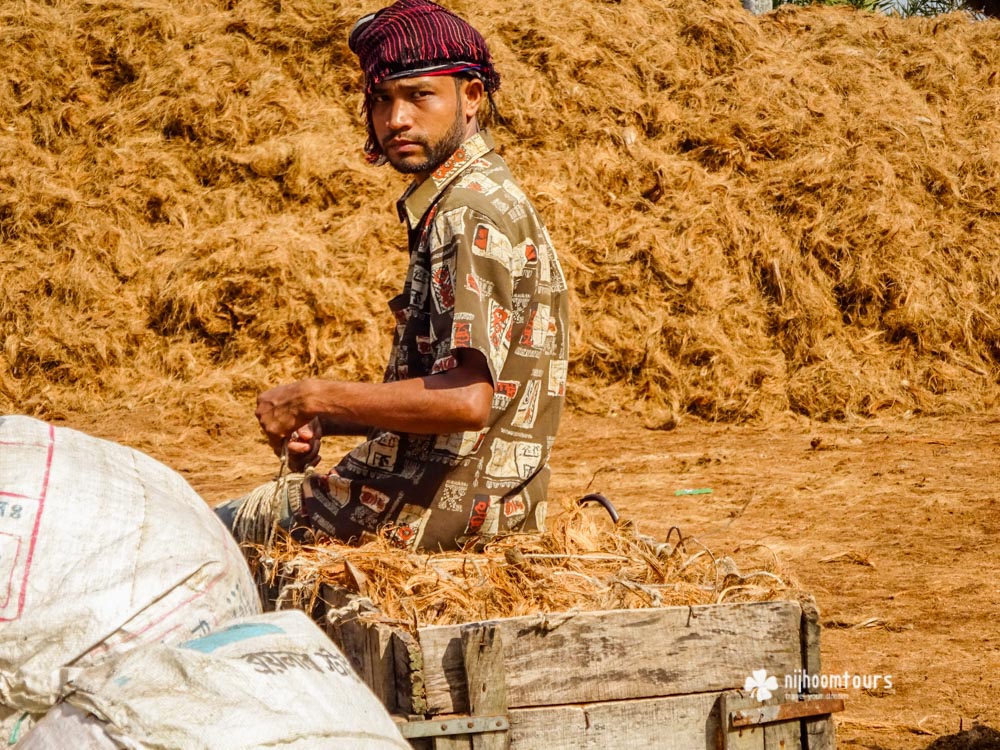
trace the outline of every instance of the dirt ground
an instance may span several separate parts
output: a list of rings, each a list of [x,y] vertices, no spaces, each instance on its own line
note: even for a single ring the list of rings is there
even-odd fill
[[[718,551],[734,550],[742,545],[764,544],[776,554],[784,573],[815,597],[821,610],[823,673],[892,676],[892,689],[848,690],[847,710],[838,716],[838,747],[844,750],[922,750],[941,747],[983,750],[1000,744],[981,744],[967,731],[977,723],[1000,729],[1000,471],[1000,415],[944,418],[921,417],[842,424],[817,423],[791,418],[766,427],[711,425],[688,420],[672,431],[652,431],[627,418],[568,416],[554,454],[553,497],[572,499],[592,490],[604,493],[645,532],[663,537],[674,524]],[[239,493],[272,475],[277,465],[258,436],[248,408],[247,421],[238,432],[224,428],[207,433],[171,425],[151,414],[70,425],[142,449],[183,473],[211,504]],[[352,441],[331,441],[324,454],[331,461]],[[710,494],[676,496],[678,489],[712,489]]]
[[[726,549],[752,543],[764,544],[775,552],[787,573],[816,598],[821,612],[823,673],[893,676],[892,690],[850,691],[847,710],[839,718],[839,747],[872,750],[908,750],[927,747],[935,737],[969,729],[976,722],[1000,727],[1000,492],[1000,473],[996,461],[1000,446],[1000,416],[956,419],[915,419],[845,425],[817,424],[792,420],[765,428],[684,424],[672,432],[653,432],[617,419],[569,419],[556,459],[556,492],[576,493],[589,484],[615,500],[622,514],[637,519],[645,530],[662,535],[674,524],[715,548]],[[674,496],[677,489],[712,488],[709,495]]]

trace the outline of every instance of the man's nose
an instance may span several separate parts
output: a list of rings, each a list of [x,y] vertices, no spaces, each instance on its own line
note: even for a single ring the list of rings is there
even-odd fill
[[[396,132],[408,129],[412,124],[412,108],[409,103],[404,100],[392,100],[389,110],[386,124],[391,131]]]

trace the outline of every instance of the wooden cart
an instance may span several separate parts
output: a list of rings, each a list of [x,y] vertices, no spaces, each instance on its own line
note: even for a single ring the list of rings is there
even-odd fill
[[[537,615],[455,625],[420,627],[415,636],[391,625],[363,622],[341,608],[328,614],[328,632],[353,662],[360,675],[400,721],[401,730],[415,748],[430,750],[606,750],[637,748],[644,750],[779,750],[784,749],[831,750],[836,746],[832,713],[843,709],[843,697],[807,694],[784,686],[785,675],[820,674],[818,613],[811,599],[802,600]],[[743,691],[747,678],[762,669],[780,683],[767,702]]]

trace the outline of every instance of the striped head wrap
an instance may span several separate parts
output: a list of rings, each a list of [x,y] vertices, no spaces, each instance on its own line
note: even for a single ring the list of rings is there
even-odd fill
[[[364,150],[372,163],[380,162],[383,156],[374,131],[371,116],[371,95],[373,87],[386,80],[417,76],[470,74],[482,79],[488,98],[500,87],[500,80],[485,40],[480,33],[465,21],[441,6],[427,0],[398,0],[394,4],[360,19],[350,33],[349,47],[358,57],[365,76],[365,99],[364,108],[368,129],[368,139]]]

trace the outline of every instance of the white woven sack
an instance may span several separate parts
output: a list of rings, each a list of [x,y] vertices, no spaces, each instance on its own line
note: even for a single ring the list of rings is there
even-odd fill
[[[17,750],[120,750],[120,746],[107,735],[104,723],[89,714],[66,703],[60,703],[51,709],[22,741],[16,745]]]
[[[98,664],[110,654],[123,652],[143,643],[181,641],[210,631],[223,620],[261,612],[256,590],[241,552],[214,513],[179,474],[138,451],[26,417],[0,417],[0,706],[26,712],[43,713],[59,699],[64,682],[78,669]]]
[[[317,626],[301,611],[289,610],[242,619],[201,638],[177,646],[153,645],[132,651],[74,677],[67,703],[104,721],[106,734],[126,750],[256,750],[264,747],[291,750],[412,750],[381,703],[352,669],[347,659]],[[18,749],[37,750],[47,746],[32,744],[41,723]]]

